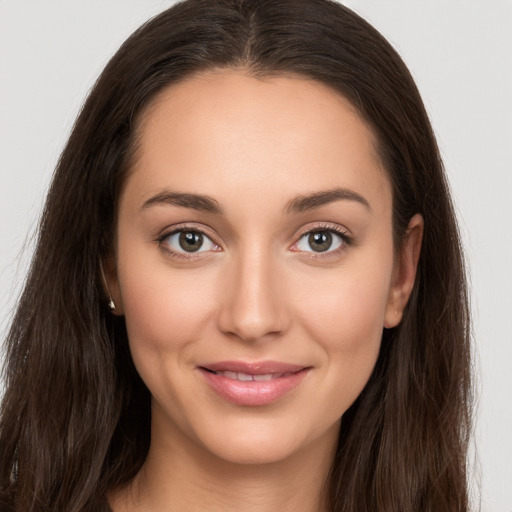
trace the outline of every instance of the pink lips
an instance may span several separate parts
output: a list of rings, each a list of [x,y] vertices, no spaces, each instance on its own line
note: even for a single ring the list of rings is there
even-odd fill
[[[235,361],[223,361],[202,366],[198,368],[211,388],[223,398],[238,405],[251,406],[259,406],[269,404],[276,401],[298,386],[311,368],[291,364],[272,361],[265,361],[250,363]]]

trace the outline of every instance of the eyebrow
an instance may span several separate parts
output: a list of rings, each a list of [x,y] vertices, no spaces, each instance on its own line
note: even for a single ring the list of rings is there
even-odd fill
[[[289,201],[285,207],[285,213],[300,213],[312,209],[314,209],[339,200],[346,200],[358,202],[363,205],[369,210],[371,210],[369,202],[361,195],[351,190],[344,188],[334,188],[329,190],[316,192],[312,194],[299,196]]]
[[[287,203],[284,209],[284,213],[300,213],[323,206],[330,203],[340,200],[346,200],[358,202],[363,205],[369,210],[371,210],[369,202],[361,195],[351,190],[344,188],[335,188],[329,190],[316,192],[308,195],[301,195],[294,198]],[[223,214],[223,210],[217,201],[213,198],[205,195],[175,192],[165,190],[153,196],[144,202],[142,208],[143,210],[157,205],[171,205],[194,209],[200,211],[221,215]]]
[[[166,190],[153,196],[144,202],[142,208],[143,210],[156,205],[171,205],[184,207],[210,213],[219,214],[224,212],[217,201],[209,196],[196,194],[174,192]]]

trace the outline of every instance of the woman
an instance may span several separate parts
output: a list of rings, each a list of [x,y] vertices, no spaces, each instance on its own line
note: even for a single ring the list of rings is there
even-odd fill
[[[458,233],[436,143],[416,87],[398,55],[374,29],[345,7],[325,0],[287,1],[188,0],[155,17],[128,39],[104,70],[81,112],[60,161],[48,198],[32,267],[8,340],[7,386],[2,405],[0,441],[0,500],[5,511],[151,510],[467,511],[465,458],[469,427],[469,333],[465,281]]]

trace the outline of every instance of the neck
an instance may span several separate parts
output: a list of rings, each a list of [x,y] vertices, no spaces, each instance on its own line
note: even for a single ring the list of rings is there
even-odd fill
[[[111,494],[109,501],[114,512],[176,512],[180,511],[195,512],[207,510],[211,512],[288,512],[326,512],[328,508],[326,497],[326,485],[336,445],[339,425],[335,425],[331,432],[327,432],[328,439],[322,438],[285,459],[277,462],[253,464],[239,464],[221,459],[203,449],[186,437],[177,440],[175,436],[166,437],[153,434],[150,450],[144,466],[134,480],[126,487]]]

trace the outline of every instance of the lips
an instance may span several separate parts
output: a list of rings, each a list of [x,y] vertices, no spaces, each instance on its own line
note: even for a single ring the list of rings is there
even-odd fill
[[[225,371],[211,372],[234,380],[249,382],[247,381],[267,381],[286,376],[290,375],[295,372],[277,373],[253,374],[249,374],[241,372]]]
[[[234,404],[246,406],[261,406],[275,402],[296,388],[311,369],[310,367],[272,361],[266,361],[250,363],[235,361],[224,361],[204,365],[198,368],[211,389],[222,398]]]

